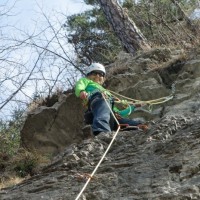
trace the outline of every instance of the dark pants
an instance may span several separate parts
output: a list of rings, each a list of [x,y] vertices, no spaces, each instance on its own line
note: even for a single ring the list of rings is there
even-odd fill
[[[109,108],[101,93],[97,92],[90,97],[89,102],[89,108],[91,111],[93,115],[93,120],[92,125],[93,133],[95,133],[97,134],[101,132],[111,132],[110,123],[110,116],[111,112]],[[107,101],[110,106],[112,106],[110,101],[108,99]]]
[[[112,114],[108,106],[109,105],[111,108],[112,110],[113,104],[112,99],[108,100],[105,101],[105,100],[100,92],[97,92],[90,97],[89,102],[89,110],[91,111],[89,123],[87,124],[92,124],[92,128],[94,135],[98,135],[101,132],[110,132],[113,130],[117,130],[118,126],[117,127],[117,123]],[[125,118],[122,118],[118,119],[119,124],[126,124],[130,126],[136,126],[140,124],[141,124],[141,122]],[[106,101],[109,103],[107,105]]]
[[[129,126],[136,126],[142,123],[141,121],[138,121],[130,119],[124,118],[120,118],[122,119],[118,119],[119,124],[124,125],[122,124],[126,125],[121,127],[124,128],[125,128]]]

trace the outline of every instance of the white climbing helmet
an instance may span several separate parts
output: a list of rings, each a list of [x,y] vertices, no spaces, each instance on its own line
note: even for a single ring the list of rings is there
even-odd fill
[[[93,71],[100,71],[104,73],[105,75],[106,73],[105,67],[101,64],[99,63],[92,63],[88,68],[86,72],[87,75]]]

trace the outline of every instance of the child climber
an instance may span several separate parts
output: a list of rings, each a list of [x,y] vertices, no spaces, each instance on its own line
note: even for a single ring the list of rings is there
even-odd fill
[[[126,112],[131,112],[137,107],[143,106],[140,104],[135,104],[135,106],[130,106],[130,108],[121,111],[117,109],[114,105],[113,97],[112,97],[111,93],[102,86],[105,80],[106,71],[104,66],[99,63],[92,63],[88,68],[85,78],[81,78],[76,84],[75,88],[75,92],[76,96],[81,98],[82,100],[87,101],[88,108],[92,113],[93,116],[92,121],[92,131],[95,136],[101,133],[108,133],[116,129],[117,123],[113,123],[114,119],[113,115],[112,117],[111,108],[116,115],[119,123],[120,124],[127,124],[131,126],[137,126],[140,128],[144,127],[140,121],[133,120],[122,117],[128,113]]]

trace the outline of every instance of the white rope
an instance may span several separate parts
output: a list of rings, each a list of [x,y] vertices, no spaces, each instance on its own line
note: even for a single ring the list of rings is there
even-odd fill
[[[110,148],[116,137],[120,129],[120,126],[119,126],[112,139],[110,143],[102,157],[97,165],[90,176],[82,189],[79,194],[76,198],[75,200],[78,200],[86,188],[92,178],[96,172],[102,162]]]
[[[113,111],[106,99],[106,98],[102,92],[102,97],[103,97],[109,109],[115,120],[119,127],[119,125],[120,125],[114,113],[113,112]]]
[[[112,114],[116,121],[118,125],[118,128],[113,137],[107,148],[99,162],[95,168],[90,176],[82,189],[78,195],[75,200],[78,200],[81,196],[84,191],[92,178],[96,172],[102,162],[110,148],[114,141],[120,129],[119,123],[114,114],[110,106],[104,96],[104,94],[102,94],[103,97],[108,106],[111,111]]]

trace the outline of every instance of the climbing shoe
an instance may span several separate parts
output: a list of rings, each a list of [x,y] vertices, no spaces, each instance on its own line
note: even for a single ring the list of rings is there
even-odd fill
[[[84,139],[88,139],[94,137],[92,130],[92,129],[91,125],[85,125],[82,129],[83,137]]]
[[[137,125],[138,129],[143,130],[145,132],[147,132],[149,128],[148,127],[148,126],[144,124],[141,124]]]

